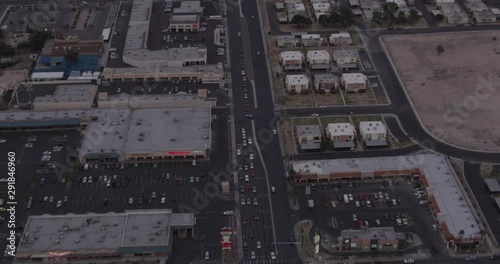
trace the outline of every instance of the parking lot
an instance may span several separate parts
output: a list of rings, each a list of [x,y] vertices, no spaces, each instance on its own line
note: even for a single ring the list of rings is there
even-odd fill
[[[7,132],[1,137],[7,139],[0,147],[0,155],[7,158],[7,152],[12,151],[16,153],[16,186],[18,207],[16,213],[17,223],[23,223],[28,215],[80,213],[93,212],[97,213],[116,212],[133,209],[147,209],[170,208],[175,212],[194,212],[197,217],[194,238],[175,239],[174,246],[177,250],[172,259],[173,263],[187,263],[193,260],[194,252],[211,251],[214,258],[220,258],[220,228],[231,224],[230,217],[222,214],[223,212],[234,208],[234,201],[223,197],[207,195],[207,186],[213,186],[213,179],[209,176],[210,172],[224,170],[228,159],[228,131],[226,119],[227,109],[214,109],[213,114],[217,117],[213,122],[212,155],[218,155],[213,161],[197,161],[195,166],[191,161],[167,161],[160,163],[137,164],[133,163],[124,164],[123,170],[118,164],[98,164],[97,168],[84,170],[84,166],[77,164],[77,150],[80,144],[80,132],[76,130],[53,131]],[[1,172],[7,173],[7,159],[3,159],[0,163]],[[0,190],[0,198],[6,199],[6,183]],[[41,166],[43,156],[46,163],[55,165],[56,172],[50,170],[50,165]],[[0,225],[0,235],[9,232],[5,224]],[[189,248],[190,254],[181,254]],[[3,240],[0,247],[6,247]],[[106,184],[111,178],[111,184]],[[5,212],[0,215],[5,217]]]
[[[217,56],[217,46],[213,45],[214,39],[213,33],[217,25],[222,23],[219,21],[202,21],[200,27],[201,31],[197,32],[171,32],[167,31],[171,14],[164,12],[165,6],[165,2],[154,2],[150,23],[147,48],[153,50],[158,50],[177,47],[193,47],[202,44],[207,46],[207,64],[214,64],[224,61],[224,56]],[[125,39],[132,7],[132,3],[121,3],[120,12],[125,10],[125,15],[117,18],[114,30],[113,37],[109,46],[117,50],[114,52],[120,56],[114,59],[109,58],[107,62],[107,67],[131,67],[123,62],[121,56],[123,53]],[[216,8],[214,2],[202,2],[205,17],[217,14]],[[177,7],[180,3],[176,2],[173,7]]]
[[[398,232],[410,232],[418,234],[425,248],[436,246],[435,250],[444,249],[444,244],[440,235],[433,226],[435,222],[430,207],[426,204],[419,205],[419,200],[425,200],[425,196],[417,198],[414,192],[414,183],[404,180],[395,181],[362,181],[344,182],[326,185],[319,183],[314,187],[310,185],[311,195],[306,195],[306,187],[301,187],[299,196],[300,214],[301,218],[313,220],[315,226],[335,238],[339,236],[342,230],[351,229],[359,229],[364,226],[371,227],[393,227]],[[310,199],[314,200],[314,208],[310,209],[308,203]],[[346,204],[345,197],[348,200]]]

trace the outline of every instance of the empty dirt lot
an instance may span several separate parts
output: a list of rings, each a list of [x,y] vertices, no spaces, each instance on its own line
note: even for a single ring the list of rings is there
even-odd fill
[[[485,32],[475,32],[402,36],[387,36],[382,39],[402,81],[415,106],[422,121],[430,132],[447,142],[463,147],[488,151],[500,151],[500,127],[499,123],[500,113],[497,109],[500,101],[500,66],[498,62],[500,58],[500,31],[489,31]],[[438,54],[437,45],[443,45],[444,51]]]

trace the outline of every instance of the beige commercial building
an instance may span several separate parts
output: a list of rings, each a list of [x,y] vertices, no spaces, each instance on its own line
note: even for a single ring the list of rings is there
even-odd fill
[[[180,15],[175,14],[171,18],[169,27],[170,31],[177,32],[185,32],[198,31],[200,22],[200,18],[199,15],[195,14],[191,15]]]
[[[36,111],[59,110],[82,109],[90,109],[94,104],[97,92],[97,85],[80,85],[76,84],[74,85],[58,85],[53,95],[51,95],[36,97],[33,102],[33,109]]]

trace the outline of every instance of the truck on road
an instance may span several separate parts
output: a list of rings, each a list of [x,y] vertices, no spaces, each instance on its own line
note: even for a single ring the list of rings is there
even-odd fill
[[[310,209],[314,208],[314,200],[313,199],[309,199],[308,201],[308,205]]]

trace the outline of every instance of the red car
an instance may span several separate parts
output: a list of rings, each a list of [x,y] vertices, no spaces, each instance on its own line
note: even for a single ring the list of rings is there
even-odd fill
[[[246,189],[249,190],[251,189],[250,183],[247,183],[246,185]]]

